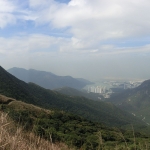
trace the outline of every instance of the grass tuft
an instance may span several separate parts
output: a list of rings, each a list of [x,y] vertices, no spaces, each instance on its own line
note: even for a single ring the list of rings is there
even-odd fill
[[[61,143],[55,143],[55,144],[47,140],[43,139],[40,137],[38,137],[33,133],[32,132],[28,133],[27,132],[25,133],[21,127],[16,127],[10,120],[7,114],[2,112],[0,112],[0,150],[69,150],[69,149],[65,144]]]

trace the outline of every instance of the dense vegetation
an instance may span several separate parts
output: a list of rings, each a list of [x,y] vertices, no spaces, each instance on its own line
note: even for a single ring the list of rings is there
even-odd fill
[[[107,127],[101,124],[92,122],[75,115],[68,113],[63,112],[65,111],[55,111],[45,110],[35,106],[7,98],[6,98],[4,105],[2,98],[0,98],[1,102],[0,107],[0,111],[8,113],[11,118],[18,124],[23,126],[24,129],[28,131],[32,131],[38,136],[40,136],[55,143],[60,142],[66,143],[67,145],[76,149],[90,150],[103,149],[114,149],[115,147],[121,150],[126,149],[130,147],[134,149],[135,145],[145,147],[145,143],[149,147],[148,137],[139,133],[137,133],[133,136],[133,131],[120,130],[117,128],[113,128]],[[134,136],[136,137],[136,143],[134,142]],[[143,141],[145,142],[144,145]]]
[[[67,148],[69,147],[65,144],[61,142],[53,143],[52,142],[41,137],[37,136],[31,131],[24,130],[20,125],[16,124],[8,115],[8,114],[1,111],[0,112],[0,150],[73,150],[69,148]]]
[[[122,111],[110,103],[107,103],[95,101],[90,100],[83,97],[79,97],[67,96],[54,91],[48,90],[45,89],[39,86],[32,83],[28,84],[20,80],[19,80],[10,74],[1,67],[0,68],[0,93],[9,96],[18,100],[21,100],[25,102],[34,104],[44,108],[61,110],[73,113],[81,116],[86,118],[86,119],[104,123],[108,124],[112,126],[125,126],[131,124],[138,125],[143,127],[143,123],[137,119],[133,116],[123,111]]]

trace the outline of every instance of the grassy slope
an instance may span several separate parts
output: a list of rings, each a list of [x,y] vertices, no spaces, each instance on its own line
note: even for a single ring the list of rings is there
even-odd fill
[[[0,105],[1,111],[8,112],[9,116],[17,123],[19,122],[19,125],[22,125],[26,132],[31,131],[35,132],[29,135],[35,134],[33,138],[34,138],[32,145],[31,144],[31,137],[27,136],[30,141],[29,143],[28,140],[21,137],[18,138],[18,141],[20,138],[22,145],[30,146],[36,146],[32,149],[36,149],[37,144],[36,140],[38,136],[41,136],[48,140],[49,138],[54,142],[61,142],[65,143],[70,146],[75,148],[84,150],[89,149],[94,150],[99,148],[97,147],[103,147],[103,150],[108,149],[116,149],[116,148],[124,150],[130,147],[134,147],[134,143],[133,136],[131,131],[120,130],[116,128],[110,128],[100,124],[89,121],[77,116],[73,115],[60,111],[52,111],[48,110],[32,105],[19,101],[0,95]],[[149,139],[145,136],[144,136],[139,133],[135,133],[138,147],[139,145],[138,141],[140,141],[142,146],[144,147],[145,141],[148,147],[149,145],[148,141]],[[52,146],[52,143],[45,142],[44,140],[40,139],[40,144],[37,148],[41,149],[45,146]],[[17,136],[15,136],[15,146],[20,143],[17,142]],[[13,145],[9,139],[9,146]],[[53,145],[56,147],[60,148],[59,145]],[[4,145],[6,143],[3,141]],[[62,145],[67,147],[64,144]],[[4,135],[7,136],[8,134]]]
[[[29,132],[24,130],[21,126],[18,126],[18,124],[14,123],[10,117],[9,118],[8,114],[0,111],[0,149],[7,150],[44,150],[42,149],[49,150],[71,150],[69,147],[62,143],[57,143],[55,144],[48,140],[46,140],[40,137],[35,135],[33,132],[29,131]],[[6,100],[6,97],[5,98]]]

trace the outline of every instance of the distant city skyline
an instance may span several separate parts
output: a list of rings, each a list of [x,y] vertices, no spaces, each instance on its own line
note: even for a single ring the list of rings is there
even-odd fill
[[[92,0],[30,0],[26,1],[16,0],[0,0],[0,65],[6,69],[17,67],[28,69],[32,68],[33,69],[46,71],[54,73],[54,74],[63,76],[68,75],[75,77],[84,78],[93,81],[103,78],[138,79],[150,79],[150,20],[149,12],[150,13],[150,0],[138,0],[134,1],[126,0]]]

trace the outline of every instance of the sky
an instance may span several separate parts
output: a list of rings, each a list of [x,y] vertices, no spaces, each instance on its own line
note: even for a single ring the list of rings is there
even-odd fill
[[[92,81],[102,79],[100,78],[141,79],[150,79],[150,8],[150,0],[69,0],[0,0],[0,64],[3,68],[7,69],[15,67],[48,71],[61,76],[69,75],[75,77],[81,77]]]

